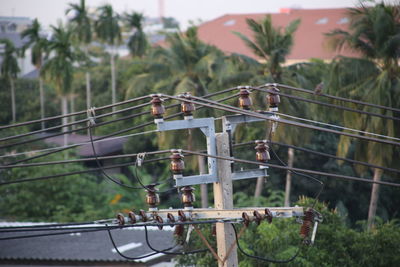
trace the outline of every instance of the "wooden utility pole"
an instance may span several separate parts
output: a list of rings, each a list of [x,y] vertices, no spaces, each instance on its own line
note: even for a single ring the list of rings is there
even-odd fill
[[[288,170],[286,174],[286,180],[285,195],[284,206],[286,207],[290,206],[290,200],[291,186],[292,176],[292,172]],[[289,148],[288,151],[288,167],[292,168],[293,167],[294,155],[294,150],[293,148]]]
[[[374,221],[376,214],[377,207],[379,195],[379,189],[380,185],[375,183],[372,185],[372,189],[370,202],[368,216],[368,221],[367,226],[368,230],[372,229],[374,225]],[[382,170],[378,169],[374,169],[374,172],[373,181],[380,181],[381,179],[382,174]]]
[[[213,183],[215,209],[233,209],[233,189],[231,175],[231,169],[230,162],[226,160],[217,160],[219,182]],[[227,267],[238,266],[237,252],[236,247],[229,251],[231,246],[236,242],[234,230],[230,224],[222,223],[216,223],[217,244],[218,256],[223,261],[218,262],[219,267]],[[228,133],[217,133],[216,138],[217,154],[221,156],[230,157]]]

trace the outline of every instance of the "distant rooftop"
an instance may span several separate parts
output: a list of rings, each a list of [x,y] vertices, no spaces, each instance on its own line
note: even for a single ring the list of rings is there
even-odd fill
[[[308,60],[311,58],[318,58],[326,60],[334,58],[338,53],[329,49],[326,40],[325,33],[337,29],[348,30],[349,20],[347,16],[347,9],[343,8],[335,9],[300,9],[282,8],[279,13],[271,13],[272,22],[275,27],[285,27],[291,22],[298,19],[302,20],[294,36],[294,45],[291,53],[288,57],[288,60]],[[256,57],[240,38],[232,32],[240,32],[252,39],[252,31],[247,27],[246,19],[250,18],[260,22],[268,14],[264,13],[257,14],[228,14],[202,24],[199,27],[198,33],[201,40],[209,44],[214,45],[223,51],[229,53],[237,53],[246,55],[254,58]],[[356,55],[347,51],[341,51],[340,55],[351,56]]]

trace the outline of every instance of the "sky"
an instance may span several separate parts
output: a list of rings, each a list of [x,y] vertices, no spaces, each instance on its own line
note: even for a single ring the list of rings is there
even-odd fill
[[[211,20],[225,14],[250,13],[272,13],[279,12],[279,9],[288,7],[313,9],[318,8],[330,8],[353,7],[359,0],[281,0],[277,1],[271,0],[111,0],[86,0],[88,7],[97,7],[106,3],[111,3],[116,11],[120,13],[132,11],[142,12],[145,16],[154,17],[159,17],[159,3],[164,2],[164,17],[174,17],[180,22],[182,30],[187,26],[189,21],[194,21],[194,22]],[[41,23],[46,26],[52,24],[56,24],[58,19],[66,20],[65,11],[69,3],[79,3],[80,0],[0,0],[0,16],[23,16],[32,18],[38,18]]]

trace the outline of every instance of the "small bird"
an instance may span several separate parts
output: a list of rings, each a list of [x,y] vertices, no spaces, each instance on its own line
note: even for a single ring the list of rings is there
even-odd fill
[[[322,82],[318,84],[315,88],[314,93],[318,95],[319,95],[321,94],[324,87],[324,82]]]

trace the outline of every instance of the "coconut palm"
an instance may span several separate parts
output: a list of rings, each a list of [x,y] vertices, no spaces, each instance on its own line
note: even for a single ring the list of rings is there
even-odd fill
[[[124,20],[127,27],[133,31],[133,34],[129,37],[128,44],[129,49],[132,56],[136,56],[141,57],[145,54],[148,44],[147,40],[146,35],[143,30],[143,24],[142,26],[143,18],[144,20],[143,14],[134,12],[130,14],[128,13],[127,12],[124,16]]]
[[[121,41],[121,35],[119,23],[119,15],[115,13],[111,5],[108,4],[101,6],[97,9],[99,13],[97,20],[95,22],[95,31],[98,37],[102,42],[111,46],[110,56],[111,70],[111,78],[112,100],[112,104],[116,103],[116,88],[115,65],[115,51],[116,47]],[[115,107],[113,107],[113,111],[116,111]]]
[[[31,62],[35,67],[39,73],[39,78],[38,76],[39,84],[40,101],[41,119],[45,118],[45,105],[44,107],[45,100],[43,84],[43,80],[40,74],[43,63],[44,54],[45,54],[46,47],[48,43],[47,39],[40,33],[42,29],[40,24],[38,20],[35,18],[31,25],[21,33],[21,38],[27,38],[28,42],[24,45],[23,50],[27,49],[29,46],[31,49]],[[45,123],[43,120],[41,123],[41,128],[44,129],[45,127]]]
[[[294,35],[300,23],[300,20],[294,20],[284,29],[273,26],[271,16],[267,15],[264,19],[259,22],[252,19],[246,20],[248,26],[251,30],[253,35],[253,40],[239,32],[235,32],[253,52],[257,57],[266,62],[261,65],[264,70],[262,75],[252,80],[258,84],[266,82],[275,82],[289,84],[298,86],[300,80],[291,69],[284,69],[282,65],[285,61],[292,48]],[[299,129],[282,125],[278,129],[275,139],[281,140],[293,144],[297,143],[301,134]],[[285,99],[281,106],[280,111],[295,115],[303,115],[306,110],[302,104],[291,100]],[[287,171],[286,183],[285,205],[289,205],[291,181],[291,172]],[[255,197],[260,197],[263,187],[264,177],[258,178],[255,193]],[[288,151],[288,165],[292,167],[294,160],[294,150],[289,148]],[[263,99],[260,96],[255,99]],[[267,133],[267,139],[270,137]],[[304,142],[304,138],[300,139]]]
[[[73,27],[73,34],[75,38],[79,44],[83,45],[83,49],[85,54],[85,61],[86,61],[84,65],[86,69],[86,74],[85,72],[86,80],[86,105],[88,109],[91,107],[91,76],[89,70],[89,46],[92,41],[92,22],[89,16],[89,13],[84,0],[80,0],[80,4],[69,3],[69,7],[66,11],[66,14],[72,12],[73,16],[69,19],[70,23]]]
[[[300,23],[299,19],[293,21],[284,29],[272,26],[272,20],[270,15],[267,15],[262,21],[258,22],[252,19],[246,19],[247,25],[252,31],[254,40],[251,39],[239,32],[235,32],[236,35],[242,39],[245,43],[253,52],[257,56],[261,59],[265,60],[266,74],[270,74],[276,82],[281,82],[282,69],[282,65],[285,61],[286,57],[290,52],[293,45],[293,36]]]
[[[347,10],[350,21],[349,32],[341,30],[336,30],[329,33],[331,43],[335,49],[351,49],[361,55],[363,58],[338,58],[333,64],[328,88],[330,93],[374,103],[385,106],[400,107],[400,69],[399,65],[400,51],[400,5],[386,5],[383,1],[370,8],[361,3],[359,7]],[[379,118],[362,116],[345,112],[343,116],[344,125],[363,130],[391,136],[400,134],[400,127],[390,120],[384,120]],[[390,146],[369,142],[362,142],[356,141],[356,148],[355,157],[363,159],[378,165],[390,164],[393,158],[394,148]],[[379,184],[373,184],[368,215],[368,228],[372,228],[379,196]],[[349,138],[341,137],[338,148],[338,154],[346,155],[352,142]],[[373,169],[373,181],[380,181],[382,174],[381,170]],[[380,113],[390,116],[400,116],[391,111],[387,110]],[[377,112],[368,107],[361,107],[365,110]]]
[[[43,75],[45,79],[52,83],[55,88],[57,94],[61,101],[62,115],[66,115],[68,112],[68,96],[70,95],[74,69],[73,65],[75,60],[75,56],[72,47],[72,33],[71,29],[65,28],[61,23],[57,27],[51,26],[53,33],[52,37],[49,41],[47,53],[51,54],[51,58],[47,61],[45,63],[42,70]],[[65,116],[62,120],[62,125],[67,124],[67,119]],[[67,145],[67,135],[64,135],[64,145]],[[63,131],[67,131],[67,127],[63,127]]]
[[[15,123],[16,121],[16,109],[15,90],[15,86],[14,81],[17,77],[17,76],[20,71],[17,60],[18,55],[18,51],[11,41],[7,39],[0,39],[1,50],[0,51],[0,55],[2,58],[0,69],[1,76],[9,83],[11,92],[11,98],[12,118],[12,122]]]

